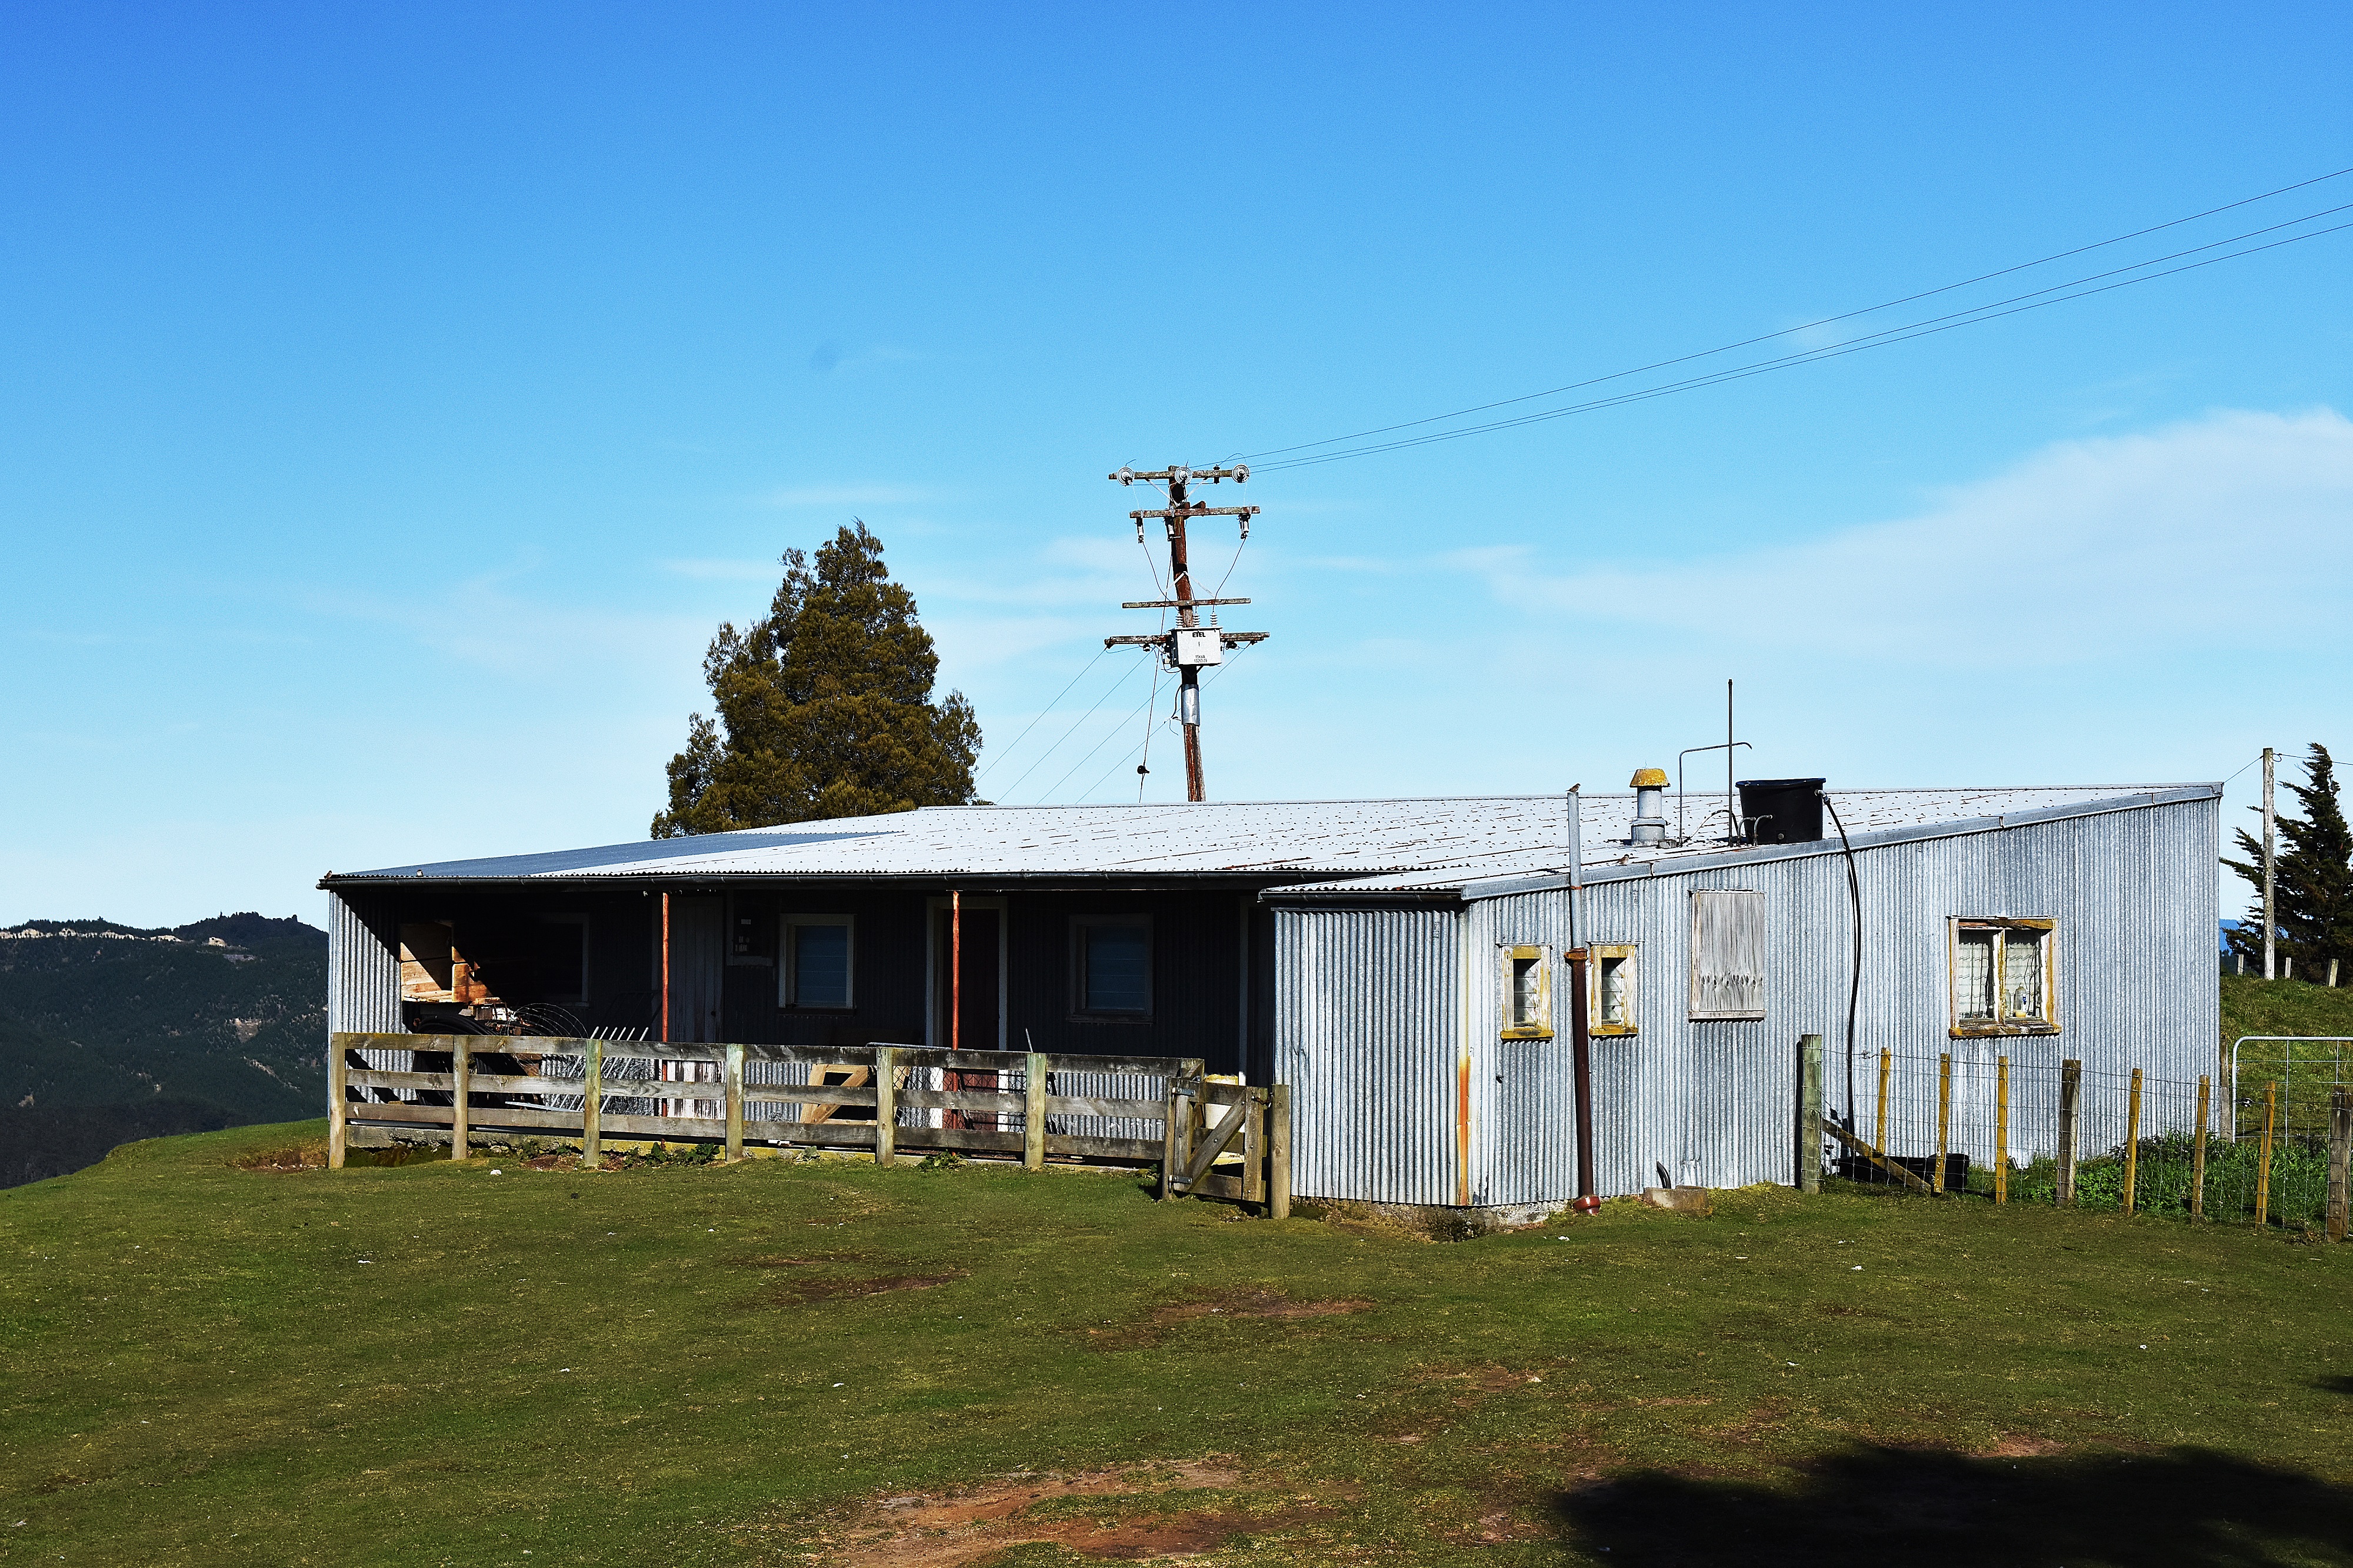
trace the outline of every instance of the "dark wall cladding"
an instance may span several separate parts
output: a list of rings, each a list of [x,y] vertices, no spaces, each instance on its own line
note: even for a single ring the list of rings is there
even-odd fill
[[[1255,1065],[1251,1081],[1263,1081],[1272,1032],[1271,917],[1254,909],[1255,889],[1229,888],[1205,891],[966,893],[970,933],[1002,900],[1003,1049],[1201,1058],[1209,1072],[1232,1073]],[[934,983],[944,984],[944,887],[811,883],[726,889],[721,1037],[742,1042],[821,1045],[879,1042],[944,1044]],[[587,917],[587,1000],[558,1003],[591,1029],[653,1028],[659,1007],[659,893],[565,886],[483,888],[444,885],[357,891],[389,946],[404,921],[451,921],[459,951],[482,963],[484,979],[503,1003],[547,1001],[529,956],[543,916]],[[1084,1017],[1073,1010],[1071,921],[1077,915],[1146,915],[1152,926],[1151,1011],[1145,1019]],[[804,1010],[785,1005],[779,963],[786,915],[849,915],[855,921],[853,1007]],[[391,965],[381,962],[367,973],[370,992],[398,984]],[[392,1019],[353,1005],[346,1015],[390,1028]],[[748,932],[752,952],[732,952],[737,931]],[[680,888],[679,897],[703,895],[709,888]],[[1254,925],[1253,952],[1245,954],[1245,931]],[[682,953],[673,946],[674,989]],[[966,1043],[998,1049],[997,1037]]]

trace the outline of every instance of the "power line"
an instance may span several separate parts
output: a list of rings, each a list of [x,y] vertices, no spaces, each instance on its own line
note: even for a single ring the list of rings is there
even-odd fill
[[[1015,740],[984,765],[975,779],[976,785],[1003,758],[1010,755],[1036,727],[1110,650],[1104,649],[1099,651],[1048,705],[1039,712]]]
[[[1131,667],[1122,672],[1088,710],[1072,721],[1071,725],[1024,771],[1004,793],[1009,798],[1036,769],[1065,742],[1123,686],[1134,676],[1135,667]]]
[[[1140,751],[1147,751],[1151,739],[1163,725],[1175,722],[1173,718],[1164,721],[1155,721],[1147,726],[1145,740],[1114,761],[1111,767],[1082,793],[1074,803],[1082,803],[1121,766]],[[1225,671],[1240,661],[1240,655],[1247,648],[1237,650],[1236,659],[1213,670],[1202,682],[1203,687],[1215,683]]]
[[[1257,472],[1271,472],[1431,444],[1702,388],[1939,333],[2144,283],[2353,228],[2350,222],[2136,278],[2004,309],[1990,305],[1889,329],[1847,343],[1798,353],[1722,372],[1714,372],[1658,386],[1453,430],[1262,465]],[[2035,292],[2047,293],[2114,274],[2105,272]],[[2116,270],[2132,271],[2154,262]],[[2033,300],[2032,294],[2012,300]]]
[[[1704,359],[1932,297],[2183,225],[2352,174],[2351,166],[2179,218],[1936,288],[1757,336],[1545,390],[1462,408],[1451,412],[1319,440],[1241,455],[1253,459],[1305,451],[1461,417]],[[1303,466],[1294,461],[1271,465],[1270,468]],[[1367,450],[1391,449],[1387,446]]]
[[[1124,729],[1124,723],[1148,709],[1156,701],[1156,680],[1155,689],[1138,709],[1127,715],[1118,723],[1107,729],[1103,737],[1050,788],[1041,793],[1039,800],[1041,804],[1051,796],[1115,735]],[[1134,749],[1127,754],[1134,755]]]

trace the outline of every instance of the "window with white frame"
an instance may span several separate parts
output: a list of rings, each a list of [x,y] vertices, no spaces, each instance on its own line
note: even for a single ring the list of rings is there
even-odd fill
[[[1589,984],[1588,1031],[1590,1036],[1629,1036],[1637,1033],[1635,994],[1637,976],[1635,946],[1631,944],[1590,944],[1588,949]]]
[[[786,914],[781,920],[781,1005],[793,1009],[847,1010],[854,1007],[855,917],[844,914]]]
[[[1501,949],[1501,1037],[1509,1039],[1550,1038],[1554,1032],[1551,1022],[1549,978],[1546,950],[1538,945],[1510,945]]]
[[[1957,917],[1950,921],[1951,1035],[1958,1036],[2055,1033],[2055,922],[2050,920]]]
[[[1694,1020],[1756,1020],[1764,1017],[1764,894],[1752,890],[1705,889],[1692,894],[1692,932],[1689,1017]]]

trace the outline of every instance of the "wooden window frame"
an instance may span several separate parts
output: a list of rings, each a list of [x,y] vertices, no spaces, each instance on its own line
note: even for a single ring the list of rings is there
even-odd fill
[[[1142,911],[1128,913],[1081,913],[1069,916],[1069,1020],[1075,1022],[1149,1023],[1153,1019],[1155,1001],[1156,931],[1152,915]],[[1144,1007],[1139,1010],[1092,1009],[1087,1006],[1087,952],[1085,931],[1099,926],[1140,926],[1145,932]]]
[[[1554,1038],[1550,950],[1541,944],[1499,944],[1499,1038],[1519,1040]],[[1537,981],[1535,1019],[1526,1022],[1515,1022],[1517,965],[1532,962]]]
[[[844,1014],[857,1011],[858,931],[856,915],[849,913],[814,913],[788,912],[778,914],[776,929],[778,946],[777,968],[779,982],[778,1005],[781,1009],[804,1014]],[[837,1005],[803,1005],[797,1000],[798,978],[794,933],[801,927],[837,925],[848,928],[848,956],[844,1002]]]
[[[1593,943],[1588,945],[1588,1035],[1593,1037],[1621,1037],[1640,1034],[1638,1017],[1641,980],[1637,943]],[[1603,1023],[1602,982],[1605,963],[1620,963],[1627,989],[1627,1022],[1620,1024]]]
[[[1768,912],[1764,902],[1765,894],[1755,889],[1695,889],[1690,894],[1687,1017],[1692,1022],[1756,1022],[1767,1017],[1764,1004],[1767,983],[1761,937],[1758,956],[1757,984],[1759,1005],[1756,1009],[1729,1012],[1703,1011],[1700,971],[1702,900],[1711,897],[1737,897],[1756,900],[1760,921]]]
[[[2056,921],[2047,918],[1978,917],[1948,916],[1947,940],[1948,1036],[1953,1038],[2049,1036],[2063,1032],[2058,1014]],[[2000,933],[2013,929],[2041,932],[2042,1017],[2035,1020],[2003,1017],[2001,1001],[2007,942]],[[1957,955],[1960,938],[1964,931],[1992,931],[1995,934],[1993,980],[1996,1013],[1992,1019],[1964,1019],[1959,1013],[1957,988]]]

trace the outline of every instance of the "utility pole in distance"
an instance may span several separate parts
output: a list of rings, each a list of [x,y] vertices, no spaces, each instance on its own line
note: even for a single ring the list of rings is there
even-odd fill
[[[1123,608],[1176,609],[1178,625],[1158,635],[1107,637],[1104,647],[1128,645],[1156,647],[1164,662],[1179,672],[1178,714],[1184,728],[1188,802],[1206,800],[1198,733],[1200,722],[1199,670],[1222,663],[1225,649],[1266,640],[1266,632],[1227,632],[1215,624],[1200,626],[1198,607],[1249,603],[1247,598],[1198,599],[1192,594],[1186,527],[1192,519],[1223,515],[1238,517],[1242,540],[1247,540],[1250,519],[1261,510],[1254,506],[1215,508],[1189,500],[1188,489],[1193,481],[1245,483],[1249,476],[1248,465],[1197,469],[1173,465],[1159,471],[1137,471],[1124,467],[1107,477],[1125,487],[1140,480],[1166,482],[1169,501],[1167,508],[1131,510],[1141,543],[1145,518],[1164,520],[1169,548],[1172,600],[1124,603]]]

